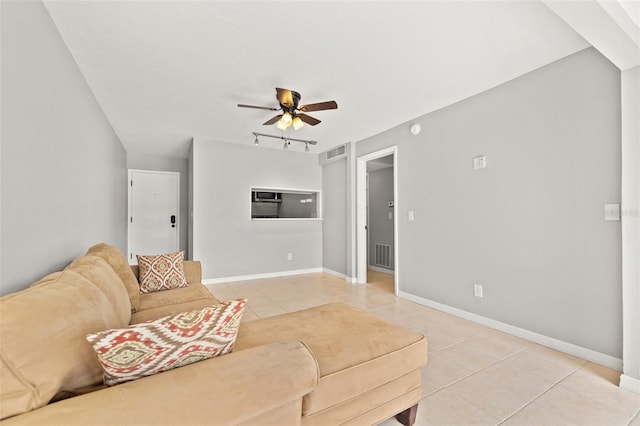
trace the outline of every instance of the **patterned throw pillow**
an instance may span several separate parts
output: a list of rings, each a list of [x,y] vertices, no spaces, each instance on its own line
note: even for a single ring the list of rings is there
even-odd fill
[[[218,305],[185,312],[120,329],[113,329],[87,335],[87,339],[92,345],[104,370],[103,382],[109,386],[137,379],[231,352],[233,348],[247,299],[223,302]]]
[[[138,255],[137,259],[139,267],[139,271],[140,293],[148,293],[188,286],[183,266],[184,256],[184,250],[176,253],[157,255]]]

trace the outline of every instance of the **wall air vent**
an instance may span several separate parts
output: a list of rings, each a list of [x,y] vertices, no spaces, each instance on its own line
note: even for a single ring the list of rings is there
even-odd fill
[[[374,261],[376,266],[380,266],[386,268],[391,268],[391,246],[387,244],[383,244],[375,243],[375,257]]]
[[[345,156],[346,152],[346,146],[344,145],[340,145],[335,148],[325,152],[327,161],[336,159]]]

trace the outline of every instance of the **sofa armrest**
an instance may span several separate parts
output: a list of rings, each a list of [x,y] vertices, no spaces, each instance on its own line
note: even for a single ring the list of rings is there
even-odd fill
[[[40,425],[44,424],[69,425],[118,425],[219,424],[237,424],[269,412],[293,401],[300,400],[300,416],[302,396],[314,390],[317,384],[319,373],[315,358],[303,343],[291,341],[265,345],[239,351],[148,377],[57,402],[32,411],[3,420],[2,425]]]
[[[183,263],[184,272],[188,283],[202,283],[202,278],[201,261],[191,261],[185,260]]]

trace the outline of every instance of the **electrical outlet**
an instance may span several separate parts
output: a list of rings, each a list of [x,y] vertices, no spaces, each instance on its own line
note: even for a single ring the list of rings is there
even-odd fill
[[[474,296],[479,298],[483,298],[483,286],[479,284],[474,284]]]
[[[293,253],[287,253],[287,260],[291,261],[293,257],[292,254]]]

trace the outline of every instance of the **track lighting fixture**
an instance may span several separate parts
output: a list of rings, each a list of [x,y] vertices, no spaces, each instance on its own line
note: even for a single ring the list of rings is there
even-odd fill
[[[317,141],[297,139],[295,138],[286,138],[283,136],[278,136],[260,133],[256,132],[251,132],[255,137],[254,145],[259,145],[258,137],[260,136],[274,138],[284,140],[283,149],[288,149],[291,143],[291,141],[305,143],[305,152],[310,152],[309,145],[316,145]]]

